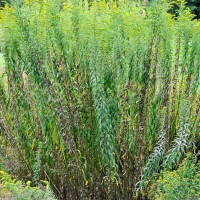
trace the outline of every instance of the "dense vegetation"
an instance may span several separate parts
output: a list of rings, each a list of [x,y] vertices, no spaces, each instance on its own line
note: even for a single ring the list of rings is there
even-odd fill
[[[164,199],[168,200],[187,199],[193,199],[195,200],[200,198],[200,162],[197,162],[195,157],[190,153],[189,153],[185,159],[183,161],[177,170],[172,172],[168,171],[163,172],[161,176],[159,178],[151,187],[150,199]]]
[[[12,179],[10,175],[2,171],[0,171],[0,181],[1,181],[3,186],[2,188],[0,187],[1,192],[0,195],[1,199],[8,200],[12,199],[19,200],[55,200],[55,198],[51,190],[50,191],[49,183],[44,181],[42,182],[46,185],[42,190],[37,187],[30,187],[31,183],[29,180],[26,184],[26,186],[23,185],[21,181],[17,181],[14,179]]]
[[[195,14],[195,18],[198,19],[200,18],[200,0],[186,0],[186,7],[189,7],[193,15],[194,14]],[[127,2],[136,2],[140,3],[139,2],[143,5],[149,6],[153,6],[156,1],[157,4],[158,0],[146,0],[140,1],[128,0],[124,1]],[[11,0],[0,0],[0,7],[6,6],[4,5],[7,3],[11,4]],[[170,12],[174,13],[175,14],[178,9],[178,6],[174,5],[170,10]],[[88,2],[93,2],[93,0],[89,0]],[[118,2],[117,0],[116,2]]]
[[[60,0],[16,0],[11,7],[7,6],[1,13],[2,41],[2,50],[4,54],[6,66],[5,72],[0,79],[0,124],[1,154],[6,156],[9,150],[9,162],[13,162],[13,173],[25,181],[32,179],[33,185],[38,185],[41,179],[49,181],[56,195],[61,199],[136,199],[146,195],[149,187],[156,191],[159,186],[151,185],[161,170],[175,170],[188,151],[195,153],[199,150],[200,94],[200,24],[185,6],[185,1],[177,1],[178,12],[175,16],[168,13],[172,5],[163,1],[145,9],[134,3],[125,3],[121,1],[117,3],[103,1],[90,3],[86,1],[64,2]],[[2,163],[6,166],[4,159]]]

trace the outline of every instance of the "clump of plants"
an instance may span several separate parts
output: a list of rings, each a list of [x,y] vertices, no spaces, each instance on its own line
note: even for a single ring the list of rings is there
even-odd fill
[[[150,199],[170,200],[195,199],[199,199],[200,197],[200,163],[198,162],[196,157],[190,153],[191,154],[187,154],[187,156],[182,162],[178,168],[177,170],[169,171],[163,171],[160,176],[158,180],[152,185],[149,194]]]
[[[1,186],[0,188],[1,192],[0,196],[1,198],[17,200],[56,200],[51,190],[48,182],[44,181],[42,181],[45,186],[42,190],[37,187],[31,187],[31,182],[29,181],[25,184],[27,185],[23,185],[21,181],[17,181],[14,179],[8,174],[3,171],[0,171],[0,180]]]
[[[164,1],[146,9],[134,3],[106,1],[92,2],[82,1],[44,0],[13,0],[11,5],[4,8],[0,15],[2,31],[2,50],[5,60],[5,70],[0,82],[0,133],[2,140],[2,148],[15,148],[14,154],[18,159],[18,163],[23,170],[21,177],[30,177],[35,185],[39,185],[39,180],[48,180],[55,194],[61,199],[126,199],[139,198],[141,194],[145,194],[149,185],[162,168],[172,170],[177,167],[189,149],[197,148],[200,116],[200,64],[200,24],[185,6],[185,2],[181,0],[176,2],[179,9],[177,16],[167,13],[172,5]]]

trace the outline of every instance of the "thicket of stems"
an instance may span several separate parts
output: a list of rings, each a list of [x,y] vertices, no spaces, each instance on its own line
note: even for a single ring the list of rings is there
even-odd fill
[[[6,7],[1,15],[1,24],[3,28],[2,47],[6,63],[5,75],[2,76],[0,88],[0,132],[7,144],[15,148],[25,175],[30,174],[35,185],[41,179],[49,181],[56,194],[62,199],[130,199],[137,196],[137,191],[144,191],[157,172],[164,168],[174,169],[184,156],[186,151],[197,141],[199,130],[199,120],[200,46],[200,25],[198,21],[192,21],[193,17],[181,2],[178,18],[167,13],[171,5],[165,2],[146,9],[134,4],[107,2],[64,2],[60,0],[28,1],[16,0],[11,7]]]

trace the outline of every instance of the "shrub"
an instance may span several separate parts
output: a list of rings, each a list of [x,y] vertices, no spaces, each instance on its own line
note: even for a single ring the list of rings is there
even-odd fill
[[[191,154],[187,154],[187,156],[182,162],[178,169],[173,171],[163,171],[160,176],[158,180],[152,185],[150,195],[150,199],[171,200],[178,200],[187,199],[185,200],[194,199],[199,199],[200,197],[200,163],[198,162],[197,161],[195,156],[194,156],[190,153]]]
[[[23,185],[21,181],[16,181],[16,180],[11,178],[11,176],[3,171],[0,171],[0,182],[2,182],[3,190],[1,187],[1,194],[3,194],[3,192],[12,199],[19,200],[56,200],[51,190],[48,182],[44,181],[42,182],[46,184],[44,191],[36,187],[32,187],[30,186],[31,182],[29,180],[26,185],[26,186]],[[5,192],[8,191],[7,193]]]

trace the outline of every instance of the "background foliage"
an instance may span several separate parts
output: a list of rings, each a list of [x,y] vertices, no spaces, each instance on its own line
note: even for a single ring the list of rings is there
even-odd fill
[[[197,152],[199,139],[200,101],[199,85],[200,59],[200,24],[194,17],[186,7],[184,1],[175,2],[179,9],[177,16],[167,13],[172,5],[163,1],[145,9],[134,3],[129,4],[122,1],[117,4],[113,2],[64,2],[60,0],[15,0],[11,7],[7,6],[1,13],[1,24],[3,28],[2,45],[6,66],[5,72],[2,76],[0,86],[0,131],[2,148],[8,147],[15,148],[14,154],[22,171],[19,176],[24,180],[32,178],[34,185],[38,185],[40,179],[49,181],[54,191],[60,199],[123,199],[140,198],[154,179],[156,174],[164,168],[170,170],[176,168],[189,149]]]

